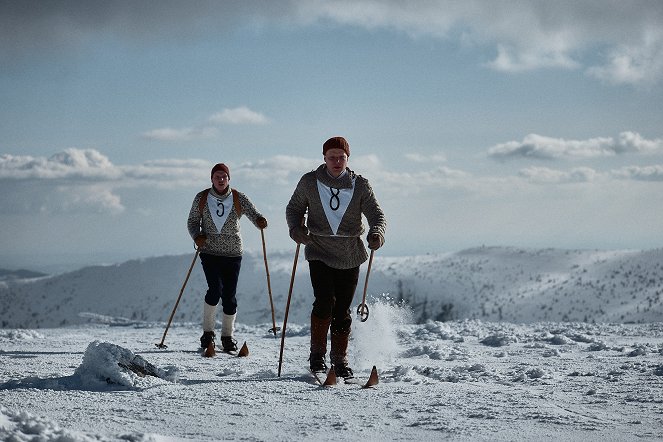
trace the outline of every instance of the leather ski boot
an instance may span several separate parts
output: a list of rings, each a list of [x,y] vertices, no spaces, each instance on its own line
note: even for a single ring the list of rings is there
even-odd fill
[[[212,331],[205,331],[201,337],[200,340],[202,350],[203,349],[207,349],[210,344],[210,343],[214,343],[215,339],[215,333]]]
[[[348,347],[350,331],[346,332],[332,332],[331,337],[331,349],[330,356],[332,365],[336,373],[336,375],[345,379],[350,379],[354,377],[352,369],[348,365],[347,351]]]
[[[221,338],[221,342],[223,349],[224,352],[228,353],[232,352],[236,352],[238,350],[237,343],[237,342],[233,337],[229,336],[222,336]]]
[[[327,366],[325,360],[327,349],[327,336],[330,324],[331,324],[331,318],[326,319],[322,319],[312,314],[311,317],[311,329],[310,352],[309,363],[310,361],[310,370],[315,373],[323,372],[327,372]]]

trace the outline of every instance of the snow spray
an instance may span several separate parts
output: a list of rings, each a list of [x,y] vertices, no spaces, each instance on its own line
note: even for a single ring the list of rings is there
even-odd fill
[[[382,367],[396,358],[401,350],[399,342],[399,329],[403,326],[412,322],[412,313],[405,303],[397,303],[385,293],[378,297],[374,297],[368,302],[370,309],[370,316],[366,322],[362,322],[357,319],[353,320],[352,339],[349,351],[349,359],[356,370],[369,370],[375,365]]]

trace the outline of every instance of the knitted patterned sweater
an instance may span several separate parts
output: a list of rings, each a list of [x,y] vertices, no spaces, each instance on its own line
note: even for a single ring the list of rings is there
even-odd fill
[[[300,180],[286,208],[286,220],[290,231],[301,224],[302,219],[308,210],[306,223],[312,242],[305,246],[305,257],[308,261],[319,260],[331,267],[341,269],[357,267],[367,260],[368,255],[362,239],[365,229],[362,220],[362,213],[366,218],[369,226],[368,235],[379,234],[384,239],[386,220],[368,180],[348,169],[348,173],[336,178],[327,173],[326,166],[323,164],[314,171],[304,174]],[[334,234],[324,210],[318,189],[318,180],[324,185],[336,189],[350,189],[354,185],[354,192],[336,233]]]
[[[242,243],[240,232],[239,218],[232,203],[232,193],[229,185],[223,194],[219,195],[213,187],[209,190],[209,194],[225,202],[229,197],[231,210],[225,223],[219,233],[210,213],[208,205],[204,203],[202,220],[199,208],[199,203],[204,191],[199,192],[194,198],[187,221],[187,225],[190,236],[194,239],[201,234],[206,235],[207,241],[199,252],[213,255],[234,257],[241,256],[243,252]],[[256,220],[262,216],[243,192],[237,191],[242,210],[241,215],[245,215],[257,227]]]

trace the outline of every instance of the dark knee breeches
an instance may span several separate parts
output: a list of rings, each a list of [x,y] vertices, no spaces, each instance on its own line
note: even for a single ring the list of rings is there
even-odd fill
[[[236,314],[237,308],[236,290],[240,270],[242,257],[229,257],[219,256],[201,253],[200,257],[206,280],[208,285],[208,289],[205,298],[205,302],[210,305],[216,306],[221,299],[223,312],[228,315]]]
[[[309,261],[310,275],[315,298],[312,313],[319,318],[323,319],[332,318],[331,327],[332,333],[338,333],[342,334],[350,332],[352,320],[350,309],[358,282],[359,272],[359,267],[347,269],[336,269],[328,266],[321,261]]]

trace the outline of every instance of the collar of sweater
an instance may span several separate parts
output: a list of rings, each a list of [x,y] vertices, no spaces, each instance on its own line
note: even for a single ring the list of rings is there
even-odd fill
[[[335,178],[330,175],[327,171],[325,163],[316,168],[315,174],[316,178],[326,186],[327,186],[339,189],[347,189],[352,188],[353,184],[353,179],[355,175],[353,171],[346,167],[346,173],[341,174],[339,177]]]
[[[224,199],[230,195],[231,191],[231,190],[230,186],[227,186],[225,190],[222,194],[218,193],[214,187],[213,185],[210,190],[210,194],[216,198],[223,199]]]

